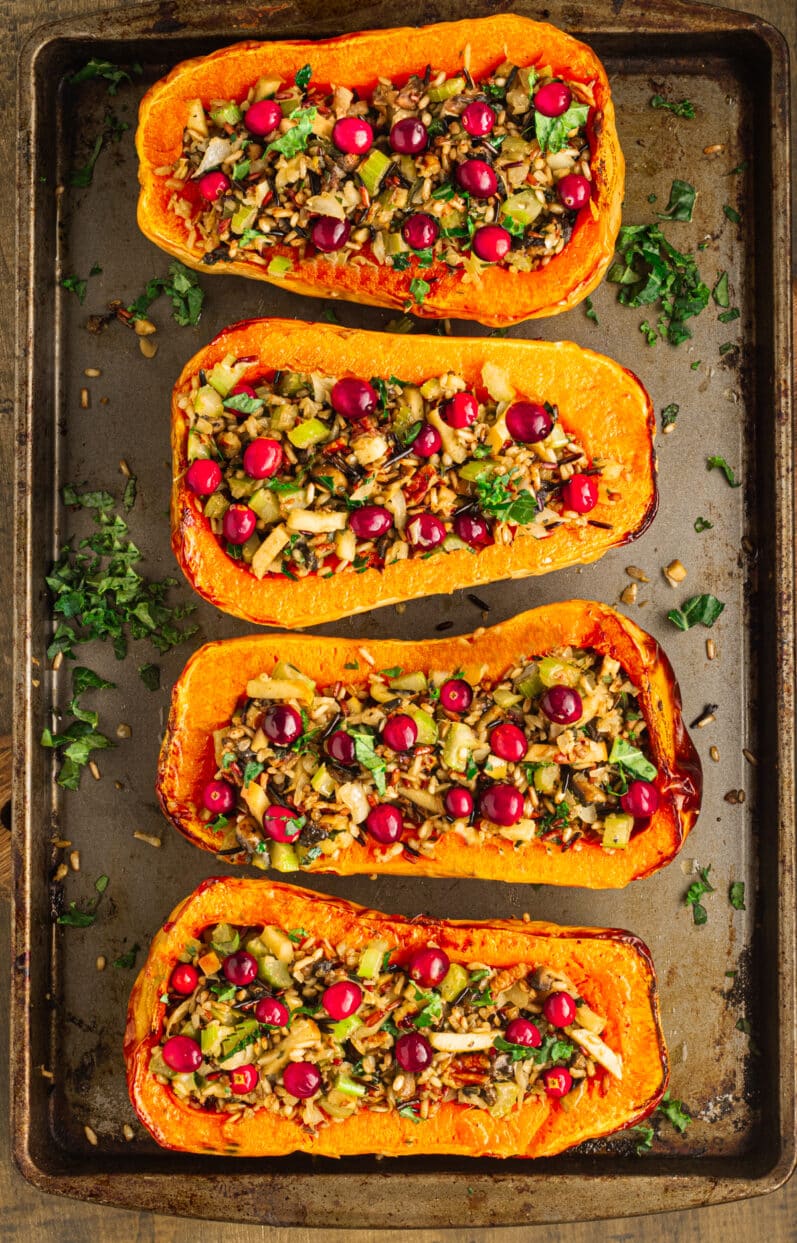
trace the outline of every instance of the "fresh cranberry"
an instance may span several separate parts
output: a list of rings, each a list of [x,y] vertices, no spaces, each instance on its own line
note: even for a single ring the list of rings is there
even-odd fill
[[[443,542],[447,533],[442,521],[428,512],[423,512],[413,517],[407,525],[407,532],[410,543],[415,547],[427,550],[433,549]]]
[[[199,193],[206,202],[214,202],[229,188],[230,182],[227,176],[219,171],[207,172],[198,182]]]
[[[647,818],[653,815],[659,806],[659,794],[656,786],[649,782],[638,780],[631,783],[628,790],[621,798],[621,804],[625,812],[639,819]]]
[[[458,165],[456,169],[456,179],[460,188],[475,198],[485,199],[496,193],[498,184],[496,175],[490,164],[480,159],[469,159]]]
[[[258,969],[257,959],[251,954],[244,950],[240,950],[224,958],[222,965],[223,972],[227,980],[237,987],[244,987],[252,982],[257,977]]]
[[[251,105],[244,115],[243,120],[245,126],[250,133],[260,137],[268,135],[274,131],[282,119],[282,110],[274,100],[261,100]]]
[[[394,1051],[396,1060],[402,1069],[411,1073],[418,1073],[425,1069],[432,1060],[433,1054],[432,1048],[427,1039],[417,1032],[411,1032],[399,1037],[396,1042]]]
[[[390,147],[399,154],[416,154],[426,149],[428,142],[428,132],[425,125],[416,118],[409,117],[397,121],[391,128],[389,139]]]
[[[325,989],[322,995],[322,1004],[331,1018],[335,1020],[343,1020],[356,1012],[362,1003],[363,993],[359,985],[349,980],[342,980]]]
[[[417,435],[412,443],[413,452],[423,458],[428,458],[441,451],[442,439],[439,430],[429,423],[423,423]]]
[[[485,225],[475,230],[472,240],[472,248],[478,258],[489,263],[497,263],[504,259],[511,247],[511,235],[506,229],[499,225]]]
[[[367,152],[373,144],[374,137],[371,125],[361,117],[349,116],[340,119],[335,123],[332,133],[332,141],[337,148],[347,154],[361,155]]]
[[[563,1028],[571,1024],[576,1014],[576,1005],[574,999],[568,992],[552,992],[543,1003],[543,1013],[548,1022],[554,1027]]]
[[[263,997],[257,1004],[254,1010],[254,1016],[259,1023],[279,1028],[287,1026],[289,1021],[289,1012],[287,1007],[275,997]]]
[[[382,741],[393,750],[399,752],[405,752],[411,750],[417,739],[418,729],[416,723],[412,717],[403,713],[397,713],[387,718],[382,730]]]
[[[473,425],[478,416],[478,403],[472,392],[464,391],[456,394],[444,405],[442,412],[443,419],[451,428],[460,429]]]
[[[528,748],[528,741],[523,731],[516,725],[510,722],[504,722],[494,727],[490,734],[490,750],[500,758],[512,762],[518,762],[524,757]]]
[[[162,1056],[167,1066],[179,1073],[189,1073],[197,1070],[202,1063],[203,1057],[199,1044],[190,1037],[183,1035],[177,1035],[169,1038],[162,1047]]]
[[[453,523],[455,534],[471,547],[478,548],[490,545],[493,541],[489,525],[483,517],[469,513],[463,513],[456,516]]]
[[[343,730],[335,730],[328,738],[325,744],[328,755],[336,762],[347,767],[351,766],[355,763],[356,755],[355,743],[352,737]]]
[[[231,396],[238,396],[243,395],[248,397],[253,400],[262,401],[259,397],[254,387],[247,382],[241,381],[231,390]],[[241,412],[236,410],[237,417],[247,417]]]
[[[573,1080],[570,1073],[566,1068],[559,1067],[546,1070],[543,1075],[544,1086],[547,1095],[556,1099],[563,1097],[571,1090]]]
[[[366,819],[366,829],[374,839],[381,844],[391,844],[399,840],[403,831],[403,820],[399,809],[393,805],[384,803],[378,804],[371,808]]]
[[[433,246],[439,236],[440,228],[438,221],[428,213],[418,212],[407,218],[402,225],[401,230],[402,237],[408,246],[414,250],[423,250]]]
[[[356,422],[373,413],[378,403],[378,396],[372,385],[363,380],[352,377],[347,377],[337,381],[331,391],[330,399],[333,409],[351,422]]]
[[[222,472],[218,463],[211,459],[195,459],[188,468],[186,476],[186,484],[194,494],[200,496],[207,496],[216,491],[222,480]]]
[[[351,223],[347,220],[342,220],[332,216],[317,216],[311,226],[311,240],[316,249],[323,253],[329,253],[337,251],[343,248],[348,240],[351,232]]]
[[[236,791],[228,782],[221,780],[214,780],[207,783],[203,789],[202,798],[204,806],[207,810],[216,815],[225,815],[234,809],[236,801]]]
[[[501,783],[496,783],[487,787],[481,794],[479,800],[479,810],[484,817],[495,823],[505,827],[513,826],[521,819],[523,811],[523,797],[513,785]]]
[[[511,1021],[508,1025],[505,1032],[505,1039],[511,1043],[537,1049],[542,1044],[542,1037],[539,1028],[530,1020],[520,1017]]]
[[[572,98],[572,91],[562,81],[553,81],[537,89],[533,101],[535,109],[545,117],[557,117],[564,114],[570,106]]]
[[[308,1098],[316,1095],[321,1086],[322,1076],[317,1066],[310,1062],[292,1062],[287,1065],[283,1073],[283,1086],[289,1094],[300,1099]]]
[[[251,537],[256,528],[257,516],[254,510],[242,503],[231,504],[225,513],[222,522],[223,535],[226,541],[235,545],[242,545]]]
[[[594,509],[598,500],[598,486],[593,476],[582,474],[575,474],[567,481],[562,490],[562,497],[565,507],[578,513],[587,513]]]
[[[288,704],[282,703],[277,703],[272,705],[265,711],[262,722],[262,729],[271,742],[278,746],[285,747],[295,742],[301,735],[303,731],[303,723],[300,713]]]
[[[562,204],[570,210],[577,211],[584,207],[589,201],[591,193],[591,185],[587,178],[578,174],[568,174],[557,183],[557,194]]]
[[[196,968],[190,964],[178,964],[174,969],[170,978],[169,989],[182,995],[189,995],[193,993],[197,986],[199,978]]]
[[[471,706],[473,699],[473,687],[463,678],[452,678],[443,683],[440,689],[440,704],[446,710],[451,712],[460,713],[467,711]]]
[[[352,530],[357,538],[363,540],[369,540],[376,539],[388,532],[393,524],[393,516],[389,510],[382,506],[376,505],[368,505],[353,511],[350,515],[349,522]]]
[[[572,724],[579,720],[583,713],[583,706],[581,697],[577,691],[564,685],[554,685],[546,690],[540,701],[540,708],[548,719],[559,724]]]
[[[496,121],[496,115],[493,109],[486,103],[482,101],[474,101],[466,107],[461,115],[461,122],[464,129],[469,135],[476,137],[487,136],[492,130]]]
[[[450,961],[448,956],[442,949],[435,947],[427,947],[415,951],[410,958],[407,967],[410,978],[423,987],[437,987],[445,977],[450,967]]]
[[[263,821],[263,830],[270,839],[279,842],[294,842],[301,832],[300,819],[295,810],[279,805],[270,805],[266,810]]]
[[[520,401],[512,404],[507,411],[505,416],[506,426],[513,440],[525,443],[537,443],[545,439],[552,431],[554,424],[553,418],[543,405],[534,402]]]
[[[251,478],[261,479],[273,476],[279,468],[283,455],[280,443],[276,440],[265,437],[260,437],[250,442],[245,449],[243,456],[243,468]]]
[[[230,1072],[230,1089],[234,1095],[246,1095],[254,1090],[259,1080],[259,1073],[256,1067],[250,1063],[239,1067]]]
[[[447,814],[455,819],[469,819],[473,813],[474,807],[474,798],[469,789],[461,786],[452,786],[446,793],[444,797],[444,808]]]

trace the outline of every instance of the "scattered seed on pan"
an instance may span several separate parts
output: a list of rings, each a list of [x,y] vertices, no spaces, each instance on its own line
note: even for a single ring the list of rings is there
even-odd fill
[[[634,582],[625,587],[620,596],[621,602],[627,605],[632,605],[636,603],[638,591],[638,584]]]
[[[133,1129],[129,1124],[125,1124],[123,1128],[123,1135],[126,1141],[131,1141],[134,1137],[134,1133]]]
[[[134,324],[134,330],[137,336],[144,337],[152,335],[156,333],[157,329],[155,324],[144,318],[136,320]]]
[[[133,837],[153,847],[157,848],[161,847],[162,843],[161,839],[152,834],[148,834],[137,830],[133,832]]]
[[[83,387],[80,391],[80,405],[81,409],[90,409],[90,394],[88,388]]]
[[[127,463],[125,459],[121,459],[119,462],[119,468],[121,472],[126,478],[130,478],[132,473],[128,463]]]
[[[101,971],[105,970],[107,963],[106,957],[103,955],[99,955],[96,960],[96,967],[97,971]]]
[[[718,704],[707,704],[700,715],[691,723],[690,728],[703,728],[709,724],[713,723],[716,719],[715,714],[718,708]]]
[[[57,671],[60,667],[63,662],[64,657],[63,652],[59,650],[55,655],[52,660],[51,667],[53,671]]]
[[[69,856],[69,862],[73,871],[78,872],[80,871],[80,854],[78,850],[72,850]]]
[[[120,738],[130,738],[132,735],[132,730],[129,724],[125,723],[120,723],[116,729],[116,735]]]
[[[445,631],[453,628],[454,622],[449,620],[438,623],[435,627],[435,631]]]
[[[720,143],[716,143],[704,147],[703,154],[710,156],[716,155],[724,151],[724,144]]]
[[[39,1067],[39,1072],[41,1076],[51,1081],[54,1080],[54,1073],[43,1065]]]
[[[742,753],[747,762],[753,766],[757,766],[758,761],[755,755],[748,749],[744,747]]]
[[[472,593],[469,593],[467,598],[479,609],[485,612],[490,612],[490,606],[478,596]]]
[[[716,745],[712,745],[709,750],[710,758],[715,762],[719,762],[720,758],[720,754],[719,750]]]
[[[625,572],[631,578],[643,583],[648,583],[650,580],[645,571],[638,567],[632,565],[626,567]]]
[[[95,761],[91,760],[88,766],[91,774],[93,778],[98,782],[101,778],[101,773],[99,768]]]
[[[53,878],[54,883],[58,883],[64,879],[68,874],[69,869],[66,864],[60,863],[56,869]]]
[[[158,351],[158,343],[151,340],[147,337],[139,337],[139,347],[142,354],[145,358],[150,359],[154,358]]]
[[[715,642],[712,638],[706,639],[706,655],[709,660],[714,660],[716,656],[716,646]]]
[[[687,572],[683,564],[679,559],[675,559],[662,569],[662,573],[673,588],[684,581],[687,576]]]
[[[84,375],[88,378],[96,378],[100,377],[102,373],[99,368],[92,367],[84,368]]]
[[[745,803],[745,791],[742,789],[730,789],[724,796],[724,800],[729,803],[735,805]]]
[[[84,1127],[84,1133],[87,1140],[92,1146],[97,1146],[99,1141],[95,1131],[90,1126],[86,1125]]]

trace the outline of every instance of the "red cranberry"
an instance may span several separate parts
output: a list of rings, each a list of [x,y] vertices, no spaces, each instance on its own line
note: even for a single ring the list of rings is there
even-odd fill
[[[231,396],[238,396],[243,395],[255,400],[262,402],[253,386],[247,382],[241,381],[231,390]],[[247,417],[241,412],[236,410],[237,417]]]
[[[502,826],[507,827],[514,825],[521,819],[523,811],[523,797],[513,785],[501,783],[496,783],[487,787],[481,794],[479,800],[479,808],[481,815],[493,822]]]
[[[244,1095],[253,1092],[259,1080],[259,1073],[256,1067],[250,1063],[239,1067],[230,1072],[230,1088],[234,1095]]]
[[[206,202],[213,202],[221,196],[229,187],[230,183],[228,177],[223,173],[219,171],[214,171],[206,174],[199,180],[198,185],[200,195],[204,198]]]
[[[277,440],[265,437],[260,437],[250,442],[243,453],[243,468],[251,478],[261,479],[273,476],[279,468],[283,457],[281,445]]]
[[[410,543],[415,547],[426,550],[433,549],[443,542],[447,533],[442,521],[428,512],[424,512],[413,517],[407,525],[407,532]]]
[[[440,704],[446,710],[451,712],[460,713],[467,711],[471,706],[473,699],[473,687],[463,678],[453,678],[443,683],[440,689]]]
[[[400,839],[403,831],[403,820],[399,809],[393,805],[384,803],[375,805],[368,814],[366,821],[366,827],[371,836],[381,844],[391,844]]]
[[[578,513],[587,513],[594,509],[598,500],[598,486],[593,476],[582,474],[575,474],[567,481],[562,490],[562,497],[565,507]]]
[[[452,428],[461,429],[472,425],[478,417],[478,402],[471,392],[465,391],[458,393],[443,405],[442,416],[445,422]]]
[[[508,1023],[505,1033],[505,1039],[511,1043],[532,1048],[539,1048],[542,1042],[541,1032],[533,1022],[527,1019],[520,1017]]]
[[[552,721],[559,724],[571,724],[579,721],[583,713],[583,706],[581,697],[577,691],[564,685],[556,685],[547,689],[540,701],[540,707],[543,713]]]
[[[394,1051],[396,1060],[402,1069],[411,1073],[418,1073],[425,1069],[432,1060],[433,1054],[432,1048],[427,1039],[417,1032],[411,1032],[399,1037],[396,1042]]]
[[[425,125],[418,119],[410,117],[397,121],[391,128],[389,139],[390,147],[399,154],[416,154],[425,150],[428,144],[428,133]]]
[[[378,396],[372,385],[363,380],[352,377],[346,377],[336,382],[331,391],[330,402],[335,411],[351,422],[356,422],[373,413],[378,403]]]
[[[506,229],[498,225],[485,225],[475,230],[472,240],[472,248],[477,257],[488,263],[496,263],[504,259],[511,247],[511,235]]]
[[[387,718],[382,730],[382,741],[393,750],[399,752],[405,752],[411,750],[417,739],[418,729],[413,717],[403,713],[397,713]]]
[[[331,1018],[335,1020],[342,1020],[355,1013],[363,1002],[363,992],[359,985],[349,980],[342,980],[325,989],[322,995],[322,1004]]]
[[[453,525],[455,534],[471,547],[478,548],[489,545],[493,542],[489,524],[482,516],[468,513],[456,515]]]
[[[388,532],[393,524],[393,516],[389,510],[379,505],[367,505],[350,513],[349,522],[352,530],[358,539],[365,540],[377,539]]]
[[[496,115],[492,108],[484,101],[474,101],[466,107],[461,115],[461,122],[464,129],[469,135],[476,137],[485,136],[491,132],[495,124]]]
[[[562,204],[570,210],[577,211],[584,207],[589,201],[591,193],[591,184],[584,176],[576,174],[568,174],[557,183],[557,194]]]
[[[417,435],[412,443],[413,452],[420,457],[428,458],[441,451],[442,439],[438,429],[428,423],[423,423]]]
[[[572,996],[566,992],[554,992],[549,995],[543,1004],[543,1013],[548,1022],[555,1027],[562,1028],[571,1024],[576,1014],[576,1005]]]
[[[230,505],[224,515],[222,522],[223,535],[227,542],[236,545],[242,545],[251,537],[256,528],[257,516],[254,510],[242,503]]]
[[[437,987],[445,977],[450,967],[450,961],[448,956],[442,949],[435,947],[427,947],[415,951],[410,958],[407,967],[410,978],[423,987]]]
[[[572,98],[572,91],[562,81],[553,81],[537,89],[533,101],[535,109],[545,117],[557,117],[564,114],[570,106]]]
[[[628,790],[621,798],[621,804],[625,812],[639,819],[647,818],[653,815],[659,806],[659,794],[656,786],[649,782],[638,780],[631,783]]]
[[[361,155],[367,152],[373,144],[374,137],[371,125],[361,117],[349,116],[340,119],[335,123],[332,133],[332,141],[337,148],[347,154]]]
[[[317,1066],[310,1062],[292,1062],[287,1065],[283,1073],[283,1086],[289,1094],[300,1099],[308,1098],[316,1095],[321,1086],[322,1076]]]
[[[511,405],[507,411],[505,417],[507,428],[513,440],[525,443],[537,443],[545,439],[552,431],[554,424],[553,418],[543,405],[534,402],[520,401]]]
[[[196,968],[190,964],[178,964],[174,969],[170,978],[170,990],[183,995],[189,995],[193,993],[197,986],[199,978]]]
[[[510,722],[504,722],[493,728],[490,734],[490,745],[491,751],[502,759],[513,762],[518,762],[524,757],[528,748],[528,741],[523,731],[516,725]]]
[[[188,468],[186,478],[187,485],[194,494],[200,496],[206,496],[212,494],[219,486],[222,480],[222,472],[218,463],[211,459],[195,459]]]
[[[301,832],[300,818],[294,810],[280,805],[270,805],[266,810],[263,821],[263,830],[270,839],[280,842],[294,842]]]
[[[212,780],[204,786],[202,797],[204,806],[207,810],[216,815],[225,815],[234,809],[236,801],[236,791],[228,782],[221,780]]]
[[[169,1038],[162,1047],[162,1056],[167,1066],[179,1073],[189,1073],[197,1070],[202,1063],[203,1057],[199,1044],[190,1037],[183,1035],[177,1035]]]
[[[244,950],[240,950],[224,958],[222,965],[223,972],[227,980],[237,987],[244,987],[251,983],[257,977],[258,969],[257,959],[251,954]]]
[[[263,997],[257,1004],[254,1010],[254,1016],[259,1023],[279,1028],[287,1026],[289,1021],[289,1012],[287,1007],[275,997]]]
[[[282,703],[277,703],[272,705],[265,711],[262,722],[262,729],[271,742],[278,746],[285,747],[295,742],[301,735],[303,731],[303,723],[300,713],[288,704]]]
[[[447,814],[455,819],[469,819],[473,813],[474,807],[474,799],[470,790],[461,786],[452,786],[446,793],[444,797],[444,808]]]
[[[282,110],[274,100],[261,100],[251,105],[244,115],[243,120],[245,126],[250,133],[260,137],[268,135],[274,131],[282,119]]]
[[[355,743],[352,737],[343,730],[335,730],[328,738],[325,745],[328,755],[336,762],[346,767],[351,766],[355,763],[356,755]]]
[[[456,179],[460,188],[475,198],[485,199],[496,193],[498,184],[496,175],[490,164],[480,159],[469,159],[458,165],[456,169]]]
[[[439,235],[440,227],[438,221],[427,213],[419,212],[407,218],[402,225],[401,230],[402,237],[408,246],[414,250],[423,250],[433,246]]]
[[[547,1095],[556,1099],[563,1097],[571,1090],[573,1080],[570,1072],[564,1067],[546,1069],[543,1075],[544,1086]]]
[[[351,225],[349,221],[330,216],[317,216],[311,226],[311,240],[316,249],[323,253],[329,253],[337,251],[343,248],[348,240],[351,232]]]

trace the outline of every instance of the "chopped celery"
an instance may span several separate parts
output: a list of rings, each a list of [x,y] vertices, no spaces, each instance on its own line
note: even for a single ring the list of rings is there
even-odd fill
[[[200,1045],[202,1053],[205,1057],[218,1055],[221,1046],[222,1030],[218,1022],[212,1022],[200,1030]]]
[[[275,870],[282,872],[291,872],[299,870],[300,864],[293,845],[287,842],[274,842],[271,846],[271,867]]]
[[[463,722],[453,722],[449,727],[444,740],[441,755],[444,764],[450,769],[457,772],[464,772],[466,768],[472,752],[479,744],[476,736],[471,728]]]
[[[410,251],[408,247],[401,234],[396,232],[389,232],[384,234],[385,253],[389,256]]]
[[[328,439],[330,430],[328,425],[313,417],[299,423],[288,431],[288,438],[296,448],[305,449],[322,442]]]
[[[390,158],[377,148],[372,148],[363,164],[358,168],[358,174],[370,196],[374,197],[378,190],[380,183],[391,163]]]
[[[303,374],[285,371],[281,374],[278,382],[275,386],[278,393],[283,396],[290,397],[297,395],[299,391],[307,385],[307,376]]]
[[[267,950],[283,963],[288,963],[292,962],[294,955],[293,945],[288,936],[282,929],[276,926],[268,925],[263,928],[260,938]]]
[[[610,849],[623,848],[628,845],[635,820],[631,814],[622,812],[623,813],[611,813],[605,817],[602,844],[604,848]]]
[[[543,209],[543,205],[539,201],[533,190],[522,190],[508,197],[501,206],[500,213],[502,217],[506,217],[519,225],[525,227],[533,223]]]
[[[237,208],[231,219],[230,229],[234,234],[241,235],[247,230],[253,227],[257,214],[257,206],[243,205]]]
[[[540,677],[538,665],[536,663],[529,666],[523,671],[523,675],[516,685],[518,690],[525,698],[533,699],[544,691],[544,685]]]
[[[287,256],[275,256],[269,263],[267,269],[268,275],[279,278],[284,276],[292,270],[292,262]]]
[[[431,102],[441,102],[463,92],[466,87],[466,80],[462,77],[456,77],[447,80],[438,86],[431,87],[428,91],[428,97]]]
[[[254,556],[261,544],[261,540],[257,534],[253,534],[241,547],[242,560],[247,564],[251,564]]]
[[[442,546],[445,552],[466,551],[470,546],[459,537],[449,532],[445,537]]]
[[[334,795],[336,787],[334,780],[328,771],[324,763],[315,772],[311,780],[311,787],[326,798],[330,798]]]
[[[191,430],[188,435],[187,454],[189,463],[197,459],[208,459],[211,455],[210,442],[209,438],[198,432]]]
[[[568,442],[568,436],[566,432],[562,427],[560,423],[556,422],[551,432],[541,443],[543,447],[554,450],[563,448]]]
[[[454,1001],[468,984],[469,975],[467,971],[461,964],[451,963],[447,973],[439,987],[443,1000],[450,1004]]]
[[[221,398],[224,394],[220,395],[216,388],[209,385],[203,385],[197,392],[194,402],[195,413],[200,417],[212,419],[221,416],[223,412],[223,403]]]
[[[581,670],[576,666],[552,657],[543,657],[539,663],[539,677],[545,687],[551,687],[557,685],[564,685],[572,688],[578,685],[581,677]]]
[[[487,479],[495,472],[498,464],[490,459],[482,459],[480,460],[471,460],[465,463],[457,472],[460,478],[468,482],[475,482]]]
[[[259,1031],[259,1024],[256,1019],[246,1019],[241,1023],[236,1025],[232,1032],[222,1040],[221,1045],[222,1050],[220,1060],[223,1061],[232,1056],[234,1052],[239,1051],[247,1040],[253,1040]]]
[[[337,1091],[356,1097],[363,1097],[366,1093],[366,1085],[355,1081],[345,1075],[341,1074],[336,1081],[334,1086]]]
[[[281,989],[289,988],[292,983],[292,978],[287,966],[274,956],[268,954],[262,957],[256,955],[258,963],[258,977],[274,988]],[[273,861],[274,846],[281,845],[289,845],[286,843],[272,843],[272,867]]]
[[[483,767],[484,773],[495,780],[501,780],[506,777],[508,772],[507,761],[491,753],[486,758]]]
[[[267,487],[260,487],[249,496],[249,505],[264,522],[271,523],[278,521],[281,516],[279,502],[275,493]]]
[[[416,705],[410,705],[404,710],[414,721],[417,728],[417,744],[422,745],[432,745],[437,741],[438,733],[437,725],[432,716]]]
[[[509,1113],[517,1104],[519,1097],[519,1087],[517,1083],[509,1082],[500,1082],[493,1085],[495,1092],[495,1101],[489,1108],[489,1113],[494,1117],[502,1117]]]
[[[427,689],[427,680],[424,671],[416,671],[411,673],[399,675],[389,679],[389,684],[392,689],[412,692],[425,693]]]
[[[214,492],[208,499],[205,504],[203,512],[208,519],[222,518],[229,507],[230,502],[221,492]]]
[[[333,1024],[330,1030],[334,1040],[342,1044],[362,1025],[362,1020],[355,1014]]]
[[[493,694],[494,701],[500,708],[507,709],[513,707],[522,701],[523,695],[515,693],[506,689],[498,689]]]
[[[259,488],[259,481],[248,477],[243,478],[239,478],[235,476],[230,476],[227,481],[231,496],[236,500],[251,497],[254,491]]]
[[[236,103],[230,101],[211,112],[211,119],[218,125],[235,125],[241,120],[242,114],[240,109]]]
[[[553,793],[557,787],[559,780],[560,772],[559,765],[555,764],[547,764],[535,770],[533,778],[533,783],[536,790],[541,793],[549,795]]]
[[[273,673],[274,679],[279,680],[284,679],[300,683],[310,694],[311,698],[315,694],[316,686],[315,681],[288,662],[284,661],[279,661],[275,667]]]
[[[362,979],[372,979],[380,974],[385,953],[389,950],[388,942],[380,940],[374,940],[369,943],[361,955],[357,971],[358,977]]]
[[[233,356],[229,355],[221,362],[216,364],[208,375],[208,382],[222,398],[226,397],[237,383],[246,369],[246,364],[235,364]],[[197,396],[197,402],[204,390],[201,389]]]

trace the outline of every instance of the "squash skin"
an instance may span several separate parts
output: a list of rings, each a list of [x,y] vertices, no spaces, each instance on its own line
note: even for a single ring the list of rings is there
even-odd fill
[[[680,692],[670,662],[652,637],[608,606],[594,602],[572,600],[548,605],[519,615],[478,635],[417,642],[367,641],[376,668],[439,669],[462,667],[475,678],[481,668],[501,673],[520,656],[536,655],[564,645],[591,646],[618,659],[640,689],[640,705],[648,723],[651,754],[664,781],[660,786],[661,804],[646,828],[634,834],[628,846],[608,854],[599,843],[581,843],[564,853],[536,839],[515,849],[500,837],[471,847],[455,833],[447,833],[437,842],[435,858],[399,856],[381,860],[382,849],[371,839],[351,845],[335,861],[321,856],[302,872],[403,874],[417,876],[464,876],[509,882],[557,884],[599,889],[620,888],[663,867],[678,853],[698,816],[702,786],[701,764],[682,721]],[[159,758],[156,791],[165,815],[187,839],[209,852],[236,847],[234,836],[222,839],[198,817],[201,789],[216,771],[211,732],[227,722],[247,681],[284,659],[297,665],[323,685],[341,676],[347,661],[359,660],[361,673],[345,676],[366,679],[361,640],[314,636],[311,650],[305,635],[277,634],[242,638],[207,644],[192,656],[174,687],[169,719]],[[224,854],[224,863],[246,863],[246,854]]]
[[[462,67],[461,50],[470,44],[472,74],[478,78],[503,61],[507,47],[519,64],[543,64],[573,81],[592,83],[597,111],[588,127],[597,219],[588,206],[579,213],[570,242],[546,267],[530,273],[513,273],[495,266],[483,270],[481,281],[466,284],[439,261],[423,272],[424,279],[436,278],[432,293],[412,313],[428,318],[459,317],[498,327],[569,310],[592,292],[601,281],[612,258],[620,224],[625,166],[615,127],[614,109],[605,69],[591,49],[555,27],[510,14],[421,27],[368,31],[319,42],[244,42],[180,64],[147,92],[140,106],[136,145],[139,161],[138,225],[150,241],[202,273],[232,273],[262,280],[310,296],[335,297],[403,310],[413,272],[395,272],[390,266],[335,264],[320,253],[302,261],[288,277],[268,276],[266,267],[243,259],[210,267],[202,263],[202,247],[189,248],[183,221],[167,208],[172,192],[156,170],[173,164],[181,153],[186,104],[193,98],[241,98],[260,75],[269,72],[289,81],[306,62],[313,66],[313,82],[372,89],[379,74],[403,78],[429,64],[452,73]],[[271,254],[289,253],[289,248],[274,248]]]
[[[373,1153],[396,1156],[441,1153],[469,1156],[542,1157],[638,1123],[657,1106],[668,1084],[668,1059],[660,1022],[656,977],[648,949],[638,938],[622,930],[567,928],[545,923],[437,921],[421,916],[412,920],[371,911],[344,900],[266,881],[219,877],[207,880],[177,907],[155,937],[130,999],[124,1045],[129,1095],[139,1118],[161,1146],[182,1151],[246,1157],[283,1155],[296,1150],[329,1157]],[[529,1101],[502,1119],[452,1102],[443,1106],[435,1117],[418,1124],[397,1115],[361,1111],[310,1136],[297,1122],[260,1111],[236,1124],[183,1103],[148,1072],[152,1050],[159,1043],[165,1006],[159,999],[185,942],[207,927],[222,921],[244,924],[275,923],[285,927],[300,926],[335,941],[361,947],[378,936],[407,952],[433,939],[454,961],[481,961],[494,967],[537,962],[566,972],[591,1006],[607,1018],[604,1039],[623,1057],[623,1080],[598,1074],[577,1106],[568,1113],[548,1098]]]
[[[658,502],[654,449],[655,419],[650,397],[636,377],[612,360],[569,342],[556,342],[398,335],[353,330],[334,325],[265,318],[246,321],[227,328],[185,365],[172,395],[172,545],[180,566],[194,589],[216,606],[250,622],[298,628],[411,599],[508,578],[526,577],[596,560],[610,548],[639,538],[655,516]],[[612,524],[609,530],[589,525],[572,529],[562,525],[543,541],[523,534],[510,545],[493,545],[474,553],[465,550],[396,562],[386,568],[346,573],[327,579],[313,575],[293,581],[275,573],[260,581],[241,563],[232,560],[222,548],[203,513],[201,500],[187,488],[187,418],[178,403],[199,368],[209,370],[228,353],[255,359],[243,380],[272,368],[363,376],[392,375],[417,383],[450,369],[481,388],[482,365],[489,361],[504,369],[518,394],[557,404],[563,425],[576,434],[589,455],[620,462],[624,475],[613,487],[623,495],[620,501],[610,502],[605,482],[590,520]]]

